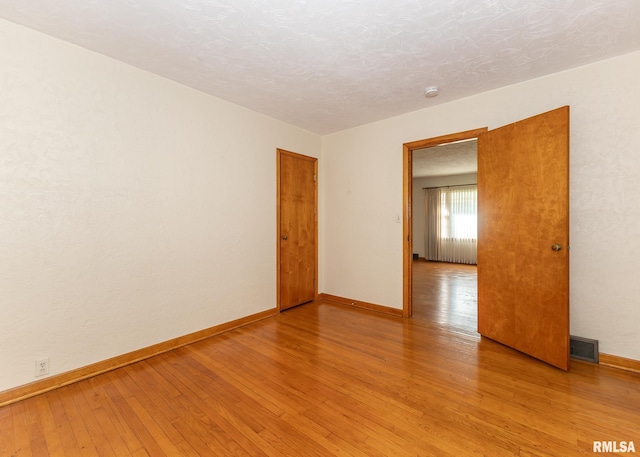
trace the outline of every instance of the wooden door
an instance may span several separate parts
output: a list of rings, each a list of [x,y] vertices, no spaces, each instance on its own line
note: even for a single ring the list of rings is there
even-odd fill
[[[277,153],[278,171],[278,283],[278,308],[282,310],[317,299],[317,159],[278,149]]]
[[[564,107],[481,134],[478,140],[478,331],[482,335],[516,349],[564,370],[568,370],[569,360],[569,122],[569,107]]]

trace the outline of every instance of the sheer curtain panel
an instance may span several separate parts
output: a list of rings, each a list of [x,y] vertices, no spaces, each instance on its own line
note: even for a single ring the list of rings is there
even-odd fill
[[[477,185],[468,186],[446,187],[425,190],[426,214],[426,260],[433,260],[456,263],[477,264]]]
[[[426,219],[426,237],[425,241],[426,251],[426,260],[436,261],[440,260],[440,208],[440,189],[436,188],[431,189],[425,189],[425,201],[426,205],[425,209]]]

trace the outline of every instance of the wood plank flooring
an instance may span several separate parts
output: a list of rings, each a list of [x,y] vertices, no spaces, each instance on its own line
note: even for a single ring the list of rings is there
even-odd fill
[[[640,374],[574,361],[568,374],[479,336],[463,326],[446,326],[447,311],[436,312],[438,322],[426,317],[427,310],[416,310],[416,316],[409,320],[327,303],[310,303],[259,322],[81,382],[0,409],[0,457],[38,456],[363,456],[558,456],[593,455],[593,440],[632,441],[640,449]]]
[[[414,316],[454,329],[477,335],[477,266],[473,265],[438,262],[413,261],[413,298]]]

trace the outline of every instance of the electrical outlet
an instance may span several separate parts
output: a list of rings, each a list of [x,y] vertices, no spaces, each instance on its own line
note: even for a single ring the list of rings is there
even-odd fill
[[[41,359],[36,361],[36,365],[35,376],[37,377],[49,374],[49,358],[45,358],[47,359]]]

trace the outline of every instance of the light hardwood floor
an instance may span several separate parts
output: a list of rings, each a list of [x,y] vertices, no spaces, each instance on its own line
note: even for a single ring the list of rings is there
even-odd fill
[[[454,311],[416,306],[416,316],[410,320],[327,303],[314,303],[294,308],[280,315],[0,409],[0,456],[244,456],[558,456],[593,455],[593,440],[632,441],[640,449],[640,375],[628,372],[574,361],[568,374],[483,338],[456,320]]]
[[[477,336],[477,266],[472,265],[437,262],[415,261],[413,265],[413,297],[414,317],[424,319],[458,331],[463,331]]]

